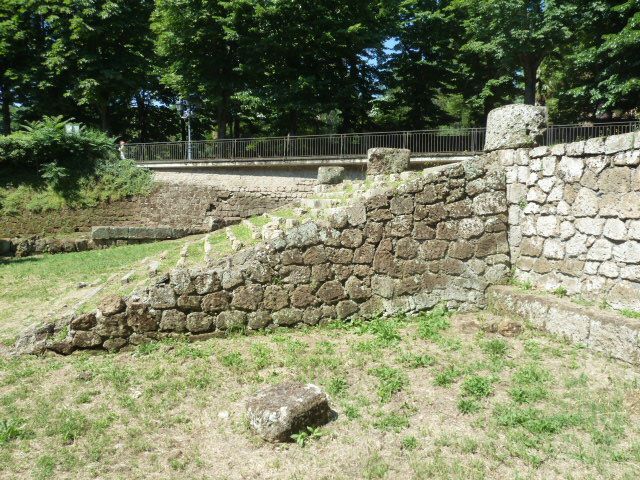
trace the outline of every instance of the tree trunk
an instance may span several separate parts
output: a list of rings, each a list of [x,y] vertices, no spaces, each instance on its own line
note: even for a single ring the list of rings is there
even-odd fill
[[[109,130],[108,107],[107,101],[100,101],[98,105],[98,109],[99,113],[101,129],[106,132],[110,131]]]
[[[234,124],[233,128],[234,132],[234,137],[236,138],[240,138],[241,134],[240,118],[236,115],[234,118]]]
[[[7,88],[4,85],[1,89],[2,103],[2,115],[3,133],[8,136],[11,132],[11,113],[10,109],[11,103],[10,95]]]
[[[146,112],[146,106],[144,96],[141,94],[136,95],[136,101],[138,113],[138,119],[139,137],[140,135],[139,142],[146,142],[148,137],[147,131]]]
[[[530,56],[523,56],[523,65],[525,85],[524,100],[525,104],[532,105],[536,104],[537,83],[538,75],[538,70],[540,62],[537,58]]]

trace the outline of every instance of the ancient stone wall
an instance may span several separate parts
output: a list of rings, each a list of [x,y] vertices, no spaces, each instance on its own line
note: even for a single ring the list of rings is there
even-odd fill
[[[502,150],[489,155],[505,167],[509,213],[511,258],[517,277],[548,290],[563,288],[571,295],[581,295],[588,299],[603,300],[616,308],[629,308],[640,310],[640,162],[640,132],[547,147]]]
[[[353,200],[349,206],[332,213],[325,222],[308,222],[273,240],[225,259],[219,267],[190,270],[177,269],[157,284],[127,299],[109,298],[96,312],[75,317],[66,324],[48,325],[28,332],[17,344],[18,351],[37,351],[47,348],[63,353],[82,348],[101,348],[115,350],[165,336],[185,334],[192,337],[217,336],[238,328],[259,329],[278,326],[312,325],[332,319],[346,319],[356,315],[365,318],[402,312],[409,313],[429,309],[440,303],[465,311],[486,305],[485,293],[489,285],[505,281],[510,272],[504,173],[498,165],[480,159],[459,164],[406,175],[397,187],[371,190],[362,198]]]

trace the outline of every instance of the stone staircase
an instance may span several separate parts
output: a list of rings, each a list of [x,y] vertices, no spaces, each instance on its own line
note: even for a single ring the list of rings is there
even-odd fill
[[[197,259],[188,260],[191,245],[201,243],[204,253],[203,257],[206,264],[211,265],[222,256],[238,251],[264,241],[269,241],[285,236],[288,230],[307,222],[314,221],[321,222],[329,217],[338,215],[348,207],[360,201],[364,202],[367,197],[381,190],[399,186],[412,178],[430,173],[436,173],[440,167],[430,167],[420,171],[412,171],[394,175],[379,176],[362,181],[346,181],[338,185],[317,185],[313,196],[301,199],[278,210],[245,220],[238,224],[207,234],[205,238],[193,241],[183,247],[180,259],[177,266],[183,268],[189,264],[199,263]]]

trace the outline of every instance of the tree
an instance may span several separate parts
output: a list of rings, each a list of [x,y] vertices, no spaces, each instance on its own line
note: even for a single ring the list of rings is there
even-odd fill
[[[562,44],[566,43],[571,38],[572,30],[571,18],[576,14],[575,4],[568,0],[454,0],[455,6],[466,11],[466,18],[463,24],[469,39],[463,48],[476,54],[488,54],[517,73],[521,72],[524,79],[524,99],[526,104],[535,104],[539,69],[543,61]]]
[[[38,27],[38,20],[34,13],[34,1],[14,0],[0,0],[0,98],[2,114],[2,130],[7,135],[11,133],[11,106],[26,89],[32,81],[33,70],[37,65],[39,50],[36,40],[39,36],[36,31]]]
[[[45,11],[51,32],[52,43],[45,56],[45,62],[51,74],[59,78],[64,78],[66,83],[64,95],[81,107],[87,107],[97,114],[101,128],[106,131],[111,131],[110,127],[112,110],[118,108],[128,108],[134,97],[140,98],[149,87],[153,61],[153,49],[149,21],[153,6],[153,0],[105,0],[97,2],[92,0],[64,0],[60,2],[51,2],[49,8],[54,9]],[[142,102],[137,101],[138,108],[145,108]]]

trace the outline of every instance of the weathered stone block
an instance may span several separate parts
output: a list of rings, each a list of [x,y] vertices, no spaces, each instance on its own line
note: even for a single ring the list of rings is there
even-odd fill
[[[404,149],[378,148],[368,150],[368,155],[367,176],[397,174],[405,171],[409,169],[411,151]]]
[[[187,324],[187,315],[184,313],[177,310],[169,310],[162,312],[160,324],[160,330],[164,331],[181,332],[185,332],[187,329],[186,322]]]
[[[314,385],[290,382],[266,388],[247,401],[247,409],[249,422],[255,433],[268,442],[292,442],[292,435],[305,431],[309,427],[315,428],[328,423],[332,414],[327,397],[320,388]]]
[[[317,183],[321,185],[335,185],[340,183],[344,180],[345,176],[345,171],[344,167],[333,166],[335,167],[319,167],[318,170]]]
[[[491,152],[496,150],[535,147],[539,143],[540,139],[546,128],[546,108],[527,105],[507,105],[490,112],[487,121],[487,133],[485,147],[485,151]]]

